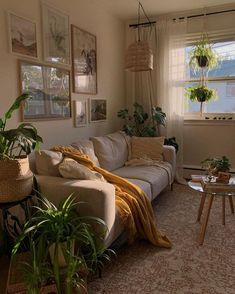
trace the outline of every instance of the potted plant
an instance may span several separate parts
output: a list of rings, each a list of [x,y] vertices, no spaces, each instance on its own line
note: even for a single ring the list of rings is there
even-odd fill
[[[159,130],[160,126],[165,126],[166,122],[166,115],[160,107],[153,107],[151,111],[151,117],[144,110],[143,106],[138,103],[133,104],[134,109],[133,114],[130,114],[128,109],[125,109],[118,111],[117,116],[120,118],[126,120],[122,130],[129,136],[146,137],[154,137],[159,135]],[[174,137],[165,139],[165,144],[174,146],[178,152],[178,145]]]
[[[59,204],[58,208],[46,198],[42,198],[43,207],[36,207],[36,213],[25,225],[23,232],[17,241],[13,249],[13,256],[17,253],[22,243],[27,238],[37,247],[37,255],[33,254],[32,259],[33,264],[45,264],[47,258],[50,254],[51,259],[53,276],[58,293],[64,293],[69,294],[74,285],[79,286],[79,281],[80,277],[78,271],[98,270],[102,256],[107,260],[109,255],[109,250],[105,248],[104,240],[106,233],[106,225],[101,219],[94,217],[82,217],[78,215],[75,209],[79,204],[72,194]],[[94,225],[99,227],[99,234],[94,229]],[[62,285],[65,280],[66,290],[64,290]],[[66,277],[62,280],[62,274]],[[37,281],[42,281],[38,277]],[[62,264],[61,262],[62,255]]]
[[[18,200],[30,194],[32,190],[33,176],[29,168],[29,164],[27,155],[31,153],[34,149],[38,149],[42,139],[38,134],[36,128],[32,125],[28,123],[21,123],[16,129],[6,129],[7,123],[11,118],[13,113],[18,109],[23,101],[30,98],[30,94],[23,94],[17,98],[8,110],[0,120],[0,196],[0,202],[8,202]]]
[[[219,58],[218,54],[214,51],[211,44],[209,43],[208,38],[204,33],[201,38],[198,42],[192,49],[189,54],[190,58],[189,63],[190,67],[196,70],[203,68],[213,69],[217,67],[219,63]]]
[[[226,156],[222,156],[222,158],[208,158],[202,161],[201,163],[203,168],[207,168],[205,169],[209,172],[208,173],[215,176],[218,175],[218,172],[229,172],[231,165],[229,160]]]
[[[203,85],[198,85],[194,86],[186,88],[186,97],[187,97],[192,101],[197,101],[201,103],[200,107],[200,111],[202,114],[202,110],[203,104],[204,102],[208,102],[217,97],[216,92],[214,89],[211,89]]]

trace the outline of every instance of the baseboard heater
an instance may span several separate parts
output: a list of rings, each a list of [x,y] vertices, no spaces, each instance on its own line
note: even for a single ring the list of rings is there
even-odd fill
[[[199,166],[189,165],[184,165],[183,170],[183,172],[184,178],[188,180],[191,179],[191,175],[193,174],[198,175],[202,174],[206,174],[206,171]],[[231,169],[230,172],[234,177],[235,175],[235,169]]]

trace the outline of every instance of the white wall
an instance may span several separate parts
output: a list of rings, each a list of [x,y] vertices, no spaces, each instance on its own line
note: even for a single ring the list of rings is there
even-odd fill
[[[84,95],[72,93],[72,99],[95,97],[100,98],[106,98],[108,105],[108,118],[107,122],[89,124],[86,128],[73,128],[73,119],[64,120],[33,122],[37,128],[44,141],[43,148],[48,148],[55,144],[68,144],[72,141],[78,138],[86,138],[90,136],[105,134],[116,130],[120,128],[121,122],[116,115],[117,111],[122,108],[125,104],[124,73],[124,41],[125,35],[124,24],[119,20],[102,9],[98,5],[98,1],[88,0],[50,0],[45,2],[63,11],[69,15],[71,23],[95,35],[97,39],[97,55],[98,95]],[[39,62],[42,63],[42,45],[40,0],[0,0],[0,87],[1,91],[0,106],[0,118],[10,105],[19,94],[19,74],[17,65],[17,61],[20,57],[9,53],[8,42],[6,10],[9,10],[20,16],[32,19],[37,22],[37,31],[39,47]],[[20,112],[17,112],[8,126],[11,127],[16,127],[20,121]]]

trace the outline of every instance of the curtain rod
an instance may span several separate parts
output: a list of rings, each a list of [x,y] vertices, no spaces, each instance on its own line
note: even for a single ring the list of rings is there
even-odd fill
[[[130,24],[129,27],[135,27],[136,28],[140,26],[149,26],[156,23],[156,21],[148,21],[150,22],[146,22],[137,24]]]
[[[173,18],[173,20],[179,19],[180,20],[187,18],[189,18],[187,19],[199,17],[206,16],[219,14],[231,12],[235,12],[235,9],[231,9],[229,10],[225,10],[221,11],[213,12],[202,14],[192,15],[185,17],[183,17]],[[136,28],[140,26],[146,26],[150,25],[149,26],[156,23],[156,21],[150,21],[152,22],[147,22],[136,24],[130,24],[129,27],[133,27]]]
[[[207,13],[203,14],[202,12],[202,14],[192,15],[184,17],[175,18],[172,20],[181,19],[179,20],[183,19],[188,18],[188,19],[193,18],[205,16],[220,14],[225,13],[231,12],[235,12],[235,9],[229,9],[231,10],[226,10],[214,12]]]

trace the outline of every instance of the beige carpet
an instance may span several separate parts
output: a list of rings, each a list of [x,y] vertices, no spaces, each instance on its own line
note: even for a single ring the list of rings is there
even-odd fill
[[[173,192],[169,191],[164,192],[157,198],[153,204],[158,220],[158,227],[170,237],[173,243],[173,247],[171,250],[155,248],[146,242],[142,241],[137,242],[131,246],[125,246],[118,252],[117,257],[110,266],[105,268],[102,279],[97,279],[91,283],[89,293],[122,293],[129,294],[133,293],[180,294],[235,294],[235,215],[231,214],[228,201],[226,204],[226,226],[222,226],[221,211],[221,199],[218,197],[214,200],[203,247],[198,245],[198,238],[200,230],[200,224],[196,222],[197,211],[200,199],[198,194],[187,187],[175,184]]]

